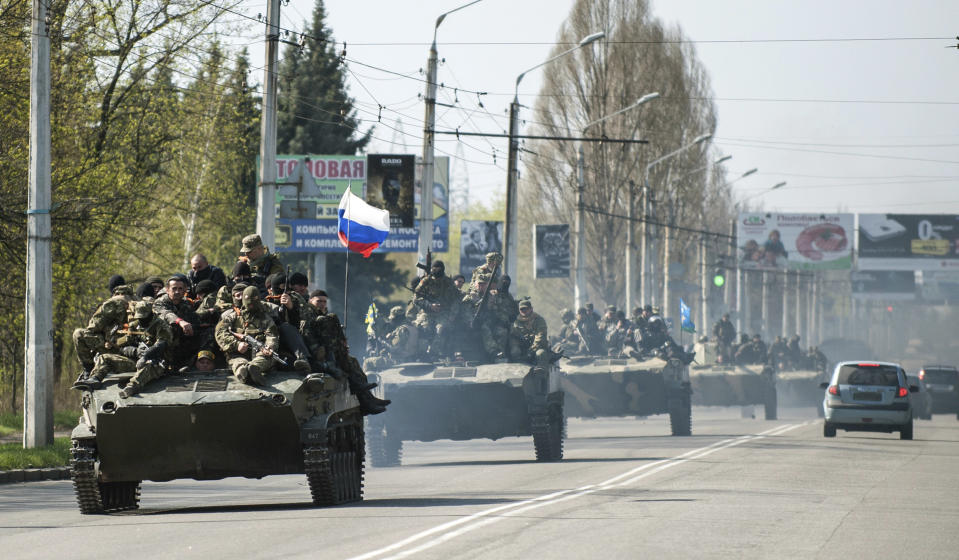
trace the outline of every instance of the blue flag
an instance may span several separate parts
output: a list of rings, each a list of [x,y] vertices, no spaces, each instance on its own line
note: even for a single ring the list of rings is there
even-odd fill
[[[693,333],[696,332],[694,323],[691,319],[689,306],[680,298],[681,331]]]

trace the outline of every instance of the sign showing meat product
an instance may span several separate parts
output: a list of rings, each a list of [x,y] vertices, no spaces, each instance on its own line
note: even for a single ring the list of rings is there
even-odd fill
[[[858,269],[863,270],[959,270],[959,216],[939,214],[859,214],[858,219]]]
[[[852,262],[852,237],[854,218],[853,214],[788,214],[755,212],[740,214],[737,224],[737,251],[740,267],[747,269],[796,269],[807,270],[850,269]]]

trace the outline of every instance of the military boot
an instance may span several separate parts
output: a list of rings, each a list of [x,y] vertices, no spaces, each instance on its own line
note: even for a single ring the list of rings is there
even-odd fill
[[[93,390],[99,388],[102,384],[102,380],[95,376],[93,376],[89,370],[83,370],[80,374],[77,379],[71,387],[72,389],[85,390]]]
[[[235,375],[236,379],[244,384],[252,384],[250,380],[249,371],[249,367],[246,363],[236,368]]]
[[[119,393],[120,398],[128,398],[139,393],[140,393],[142,387],[138,382],[134,381],[130,381],[123,390],[122,389]]]
[[[366,415],[378,414],[386,411],[386,406],[392,403],[387,399],[380,399],[374,396],[368,391],[355,394],[360,404],[360,409],[363,414]]]
[[[259,366],[252,364],[248,364],[248,373],[250,381],[254,384],[262,386],[266,384],[266,379]]]
[[[297,352],[295,358],[293,365],[294,369],[295,370],[302,373],[308,373],[313,370],[307,356],[301,352]]]

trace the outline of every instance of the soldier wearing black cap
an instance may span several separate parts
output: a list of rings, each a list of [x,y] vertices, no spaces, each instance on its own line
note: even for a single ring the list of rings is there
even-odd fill
[[[118,342],[122,356],[130,363],[114,361],[113,366],[117,372],[135,371],[134,375],[119,394],[120,398],[127,398],[140,392],[146,384],[166,374],[170,365],[173,335],[170,325],[155,315],[150,303],[145,301],[135,304],[134,319],[127,328],[120,331],[123,335]]]
[[[450,323],[456,318],[460,294],[450,278],[445,275],[445,264],[438,260],[432,263],[430,273],[419,282],[414,291],[413,306],[425,313],[422,326],[427,336],[430,340],[430,353],[435,357],[443,357],[447,355],[449,350],[448,340],[451,335],[448,331]]]
[[[188,274],[188,278],[191,288],[191,293],[196,294],[196,287],[198,283],[205,280],[209,280],[214,285],[213,292],[214,292],[227,283],[226,277],[223,270],[218,267],[209,264],[206,256],[201,253],[198,253],[191,258],[191,269]]]
[[[282,274],[272,274],[266,281],[268,292],[266,307],[277,326],[281,347],[295,357],[294,368],[299,371],[310,371],[311,367],[309,362],[310,356],[307,346],[300,332],[301,321],[308,321],[310,317],[304,317],[303,313],[307,306],[298,293],[285,291],[287,280],[286,276]]]

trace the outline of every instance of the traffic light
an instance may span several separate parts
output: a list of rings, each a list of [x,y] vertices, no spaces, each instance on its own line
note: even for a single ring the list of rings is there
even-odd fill
[[[719,287],[723,287],[726,281],[725,274],[725,270],[721,268],[717,268],[714,272],[713,278],[713,282],[714,286]]]

